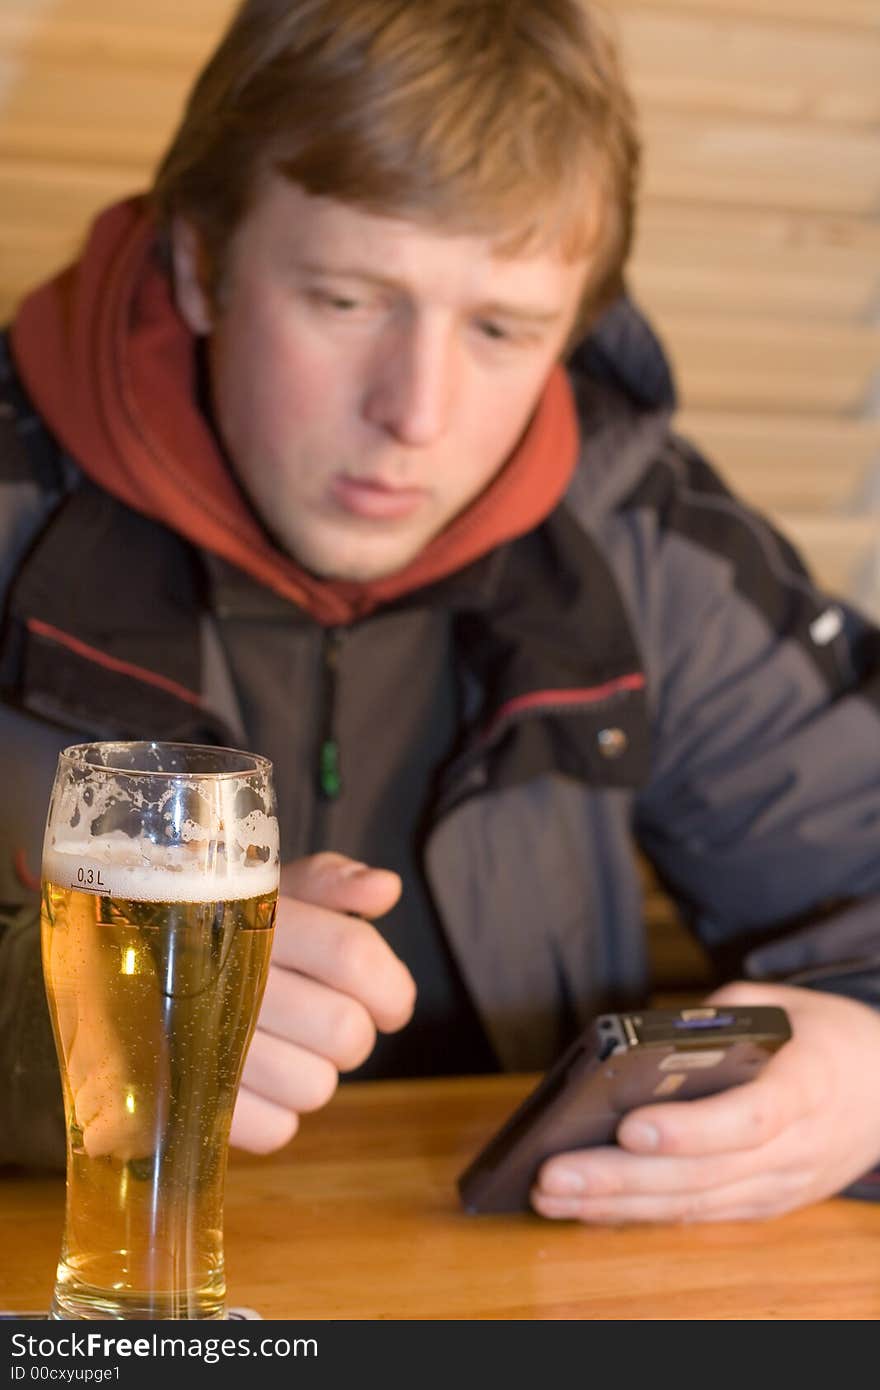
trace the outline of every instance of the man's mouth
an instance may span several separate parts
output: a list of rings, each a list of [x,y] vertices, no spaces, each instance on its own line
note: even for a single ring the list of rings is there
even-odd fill
[[[334,502],[347,513],[364,518],[381,520],[405,518],[415,512],[428,495],[425,489],[392,485],[378,478],[358,477],[341,473],[333,477],[330,490]]]

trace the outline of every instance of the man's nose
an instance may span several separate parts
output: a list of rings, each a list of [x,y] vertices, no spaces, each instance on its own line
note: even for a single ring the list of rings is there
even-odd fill
[[[444,324],[411,322],[396,325],[392,335],[382,344],[382,355],[370,379],[365,400],[365,414],[369,421],[410,447],[425,447],[438,441],[448,429],[454,401],[457,375],[456,346],[452,329]]]

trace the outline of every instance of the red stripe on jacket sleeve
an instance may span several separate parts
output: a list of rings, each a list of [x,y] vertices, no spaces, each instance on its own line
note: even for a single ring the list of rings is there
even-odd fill
[[[565,709],[593,705],[621,693],[645,689],[646,677],[640,672],[633,672],[593,687],[571,688],[530,692],[507,701],[495,711],[484,735],[488,738],[501,723],[518,714],[539,709]]]
[[[164,691],[192,705],[202,706],[203,702],[201,696],[173,680],[135,664],[121,660],[97,649],[75,637],[36,618],[29,618],[26,625],[30,631],[71,651],[107,669],[127,676]]]
[[[13,863],[17,879],[22,886],[31,891],[39,891],[41,885],[38,877],[32,873],[29,867],[24,847],[20,846],[15,850]]]

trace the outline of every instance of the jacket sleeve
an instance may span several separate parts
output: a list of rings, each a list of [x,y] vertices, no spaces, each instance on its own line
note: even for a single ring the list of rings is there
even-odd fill
[[[742,505],[691,447],[676,440],[648,483],[631,500],[631,524],[652,552],[642,570],[652,576],[645,635],[654,706],[652,773],[636,804],[639,840],[725,978],[736,976],[836,991],[880,1008],[880,633],[870,619],[814,584],[793,548],[760,516]],[[867,1180],[859,1195],[880,1196],[880,1186]]]
[[[60,1079],[42,975],[39,948],[39,908],[36,900],[17,909],[4,912],[0,918],[0,1042],[0,1164],[14,1164],[43,1169],[63,1169],[65,1161],[65,1132]]]
[[[790,545],[763,519],[736,500],[701,459],[685,446],[675,445],[651,494],[634,499],[653,551],[648,666],[653,695],[652,773],[637,803],[637,829],[643,846],[677,896],[703,943],[728,973],[737,968],[752,976],[826,987],[880,1004],[880,632],[867,618],[814,585]]]
[[[5,335],[0,332],[0,743],[5,794],[0,809],[0,1164],[19,1164],[37,1168],[64,1168],[65,1140],[60,1078],[42,976],[40,953],[38,892],[22,883],[22,865],[29,883],[38,870],[41,833],[54,760],[65,734],[46,731],[47,747],[43,749],[36,721],[29,721],[6,701],[6,687],[14,665],[15,645],[9,638],[5,615],[7,596],[21,559],[60,496],[61,476],[56,447],[29,411],[14,376]]]

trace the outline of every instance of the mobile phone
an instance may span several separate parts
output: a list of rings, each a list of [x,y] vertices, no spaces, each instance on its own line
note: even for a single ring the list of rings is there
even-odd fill
[[[700,1098],[751,1080],[792,1033],[786,1013],[780,1007],[698,1007],[601,1014],[593,1020],[458,1177],[457,1186],[465,1210],[470,1213],[505,1212],[529,1209],[529,1194],[541,1164],[555,1153],[613,1143],[618,1125],[627,1111],[649,1103]]]

